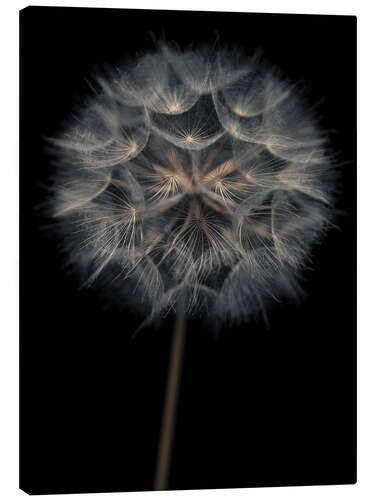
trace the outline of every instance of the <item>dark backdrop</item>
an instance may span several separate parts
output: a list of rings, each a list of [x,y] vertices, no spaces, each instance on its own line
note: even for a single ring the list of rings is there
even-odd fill
[[[192,41],[214,41],[218,33],[221,43],[241,45],[250,54],[260,46],[268,58],[294,80],[304,80],[311,88],[312,102],[319,102],[325,128],[336,131],[331,141],[341,163],[342,187],[338,206],[347,214],[339,219],[340,230],[331,231],[321,246],[315,249],[313,270],[305,273],[307,298],[299,307],[286,304],[270,313],[270,329],[256,323],[224,330],[218,338],[194,325],[188,332],[170,485],[174,489],[353,483],[356,479],[355,398],[355,246],[356,21],[354,17],[326,16],[242,14],[29,7],[21,12],[21,420],[21,488],[31,493],[97,492],[152,489],[172,325],[167,319],[159,332],[145,331],[132,342],[131,335],[140,321],[131,314],[102,309],[94,292],[78,292],[76,280],[61,270],[61,259],[57,251],[58,239],[45,236],[38,207],[45,199],[45,189],[51,169],[43,137],[54,135],[78,98],[89,91],[85,80],[99,62],[114,63],[123,55],[131,55],[153,46],[151,33],[184,45]]]

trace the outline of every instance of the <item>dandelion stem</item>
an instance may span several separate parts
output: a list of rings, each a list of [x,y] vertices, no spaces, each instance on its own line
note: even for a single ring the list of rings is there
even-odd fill
[[[181,374],[185,333],[185,314],[180,306],[177,314],[172,342],[164,407],[157,460],[154,490],[159,491],[167,490],[170,466],[174,432],[176,417],[176,412]]]

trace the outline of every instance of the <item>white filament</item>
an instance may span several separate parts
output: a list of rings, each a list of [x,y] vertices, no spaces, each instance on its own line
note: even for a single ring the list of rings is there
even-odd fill
[[[330,167],[322,134],[312,114],[295,86],[282,79],[257,58],[241,61],[228,51],[212,52],[206,49],[182,51],[164,45],[157,52],[141,57],[134,67],[119,70],[107,79],[98,78],[102,90],[82,112],[76,122],[55,141],[60,161],[53,200],[55,215],[61,218],[71,261],[77,264],[87,284],[91,284],[101,276],[107,275],[105,286],[113,289],[113,296],[126,304],[126,295],[117,284],[134,280],[133,292],[141,295],[144,306],[149,308],[148,322],[171,309],[179,300],[189,312],[208,310],[213,319],[241,321],[266,310],[269,300],[299,295],[298,274],[308,261],[312,245],[320,238],[329,221],[332,186]]]

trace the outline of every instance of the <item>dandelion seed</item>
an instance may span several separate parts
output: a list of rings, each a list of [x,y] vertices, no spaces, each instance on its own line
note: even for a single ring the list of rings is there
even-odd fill
[[[163,44],[159,50],[141,57],[134,66],[116,70],[113,77],[98,78],[101,90],[90,105],[81,112],[76,122],[54,141],[60,165],[55,184],[54,213],[61,220],[72,261],[80,267],[86,284],[92,285],[103,275],[108,275],[115,290],[113,299],[125,304],[126,300],[116,285],[116,276],[134,282],[133,291],[141,296],[140,304],[149,312],[144,324],[148,324],[178,306],[187,314],[204,314],[217,324],[221,321],[243,321],[260,314],[265,315],[271,302],[299,294],[298,275],[309,260],[312,245],[319,240],[330,223],[334,189],[331,162],[326,152],[324,136],[299,89],[281,77],[257,57],[239,62],[234,51],[211,51],[206,48],[184,51]]]

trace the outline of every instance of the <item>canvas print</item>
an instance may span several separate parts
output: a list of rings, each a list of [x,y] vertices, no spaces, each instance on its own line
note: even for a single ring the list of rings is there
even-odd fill
[[[20,12],[21,57],[20,185],[21,213],[21,441],[20,487],[30,494],[336,484],[350,484],[356,481],[355,386],[355,271],[356,21],[354,17],[29,7]]]

